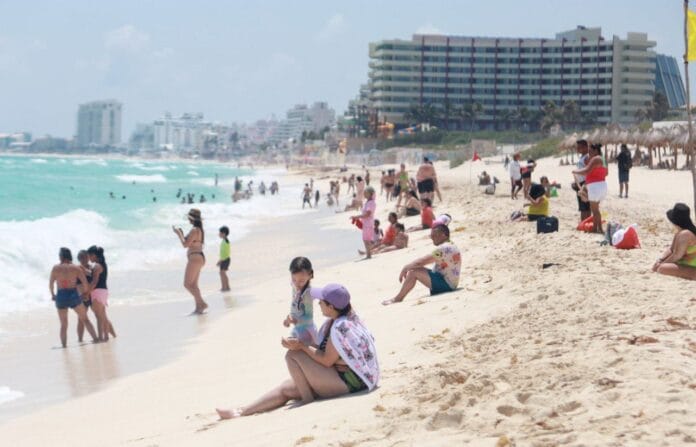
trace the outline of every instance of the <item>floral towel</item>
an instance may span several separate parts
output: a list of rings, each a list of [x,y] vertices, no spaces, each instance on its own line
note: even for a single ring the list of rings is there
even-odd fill
[[[373,336],[354,312],[347,316],[341,317],[335,320],[330,333],[332,343],[342,359],[354,373],[358,375],[371,391],[379,384],[380,373],[376,350]],[[325,329],[330,320],[325,323],[320,332],[325,335]]]

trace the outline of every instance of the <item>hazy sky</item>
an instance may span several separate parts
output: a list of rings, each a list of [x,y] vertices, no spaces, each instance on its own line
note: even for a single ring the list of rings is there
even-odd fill
[[[503,0],[355,1],[284,1],[70,0],[0,0],[0,131],[30,130],[36,135],[72,136],[75,132],[78,103],[111,97],[123,102],[123,137],[126,141],[136,122],[150,122],[164,113],[203,112],[209,120],[224,122],[249,122],[275,114],[280,117],[294,104],[325,99],[340,114],[368,76],[368,42],[390,38],[409,38],[415,32],[437,32],[462,35],[525,37],[553,37],[555,33],[580,26],[601,26],[606,39],[615,34],[624,37],[627,31],[646,32],[657,44],[656,51],[680,58],[683,51],[683,13],[681,0]]]

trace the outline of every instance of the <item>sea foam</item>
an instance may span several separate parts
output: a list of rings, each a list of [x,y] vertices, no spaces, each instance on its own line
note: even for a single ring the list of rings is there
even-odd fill
[[[148,175],[134,175],[124,174],[122,175],[116,175],[115,178],[120,181],[128,183],[136,182],[137,183],[164,183],[168,181],[164,176],[160,174]]]
[[[12,390],[12,389],[6,386],[0,386],[0,405],[20,398],[24,397],[24,393],[20,391],[16,390]]]

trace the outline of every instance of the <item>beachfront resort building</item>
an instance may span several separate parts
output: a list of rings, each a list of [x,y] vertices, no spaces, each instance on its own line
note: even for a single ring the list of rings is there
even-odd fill
[[[95,101],[79,105],[77,121],[77,135],[76,139],[77,147],[84,148],[91,146],[105,147],[118,145],[121,141],[121,124],[122,104],[114,100],[105,100],[103,101]]]
[[[438,35],[413,35],[411,40],[384,40],[371,43],[369,49],[369,68],[370,102],[382,118],[401,126],[409,124],[409,109],[430,104],[446,116],[453,116],[467,104],[479,103],[484,110],[475,118],[479,128],[492,128],[509,113],[523,109],[538,111],[550,100],[559,106],[573,100],[583,114],[591,114],[597,123],[633,123],[638,110],[649,108],[656,89],[656,67],[659,60],[653,48],[657,44],[644,33],[628,33],[626,38],[603,38],[600,28],[580,28],[559,33],[553,38],[470,37]],[[666,89],[679,90],[682,83],[678,70],[670,70],[668,76],[663,76]]]

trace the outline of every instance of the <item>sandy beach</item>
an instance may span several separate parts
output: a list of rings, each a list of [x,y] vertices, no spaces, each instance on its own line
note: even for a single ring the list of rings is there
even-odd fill
[[[433,249],[427,232],[412,232],[408,248],[359,261],[360,233],[348,224],[347,215],[313,211],[293,218],[293,226],[282,218],[264,223],[234,249],[260,276],[246,277],[232,289],[239,296],[248,297],[249,303],[225,312],[219,302],[204,330],[188,340],[166,365],[117,379],[94,392],[34,411],[0,425],[2,445],[209,446],[244,445],[274,446],[441,445],[501,446],[606,445],[672,446],[696,442],[696,289],[691,282],[651,273],[651,265],[673,236],[664,212],[677,201],[692,202],[690,173],[636,168],[631,171],[630,199],[619,199],[615,165],[610,165],[609,198],[601,204],[607,218],[626,224],[637,223],[642,249],[625,251],[599,245],[600,236],[576,232],[577,214],[569,166],[559,166],[558,159],[541,159],[534,178],[544,175],[563,184],[559,197],[551,200],[551,213],[560,219],[560,232],[537,236],[533,223],[508,223],[508,216],[524,202],[509,199],[509,180],[498,159],[449,169],[445,163],[436,163],[444,200],[434,212],[452,214],[452,240],[463,251],[462,274],[459,290],[433,297],[420,285],[401,304],[385,307],[379,302],[396,294],[401,266]],[[374,391],[230,421],[218,421],[214,407],[246,404],[288,376],[280,338],[288,333],[281,324],[289,306],[290,289],[287,263],[298,254],[313,258],[316,285],[339,281],[350,290],[354,308],[375,336],[382,373],[381,385]],[[502,181],[495,196],[484,195],[468,178],[484,169]],[[339,173],[301,172],[324,191]],[[158,337],[157,325],[172,325],[168,315],[157,314],[142,337]],[[384,223],[394,205],[379,197],[376,216]],[[405,219],[406,227],[419,223],[419,216]],[[216,278],[210,274],[202,279],[204,289]],[[138,343],[124,336],[115,343]],[[40,374],[63,374],[52,369]],[[317,309],[314,321],[322,322]]]

